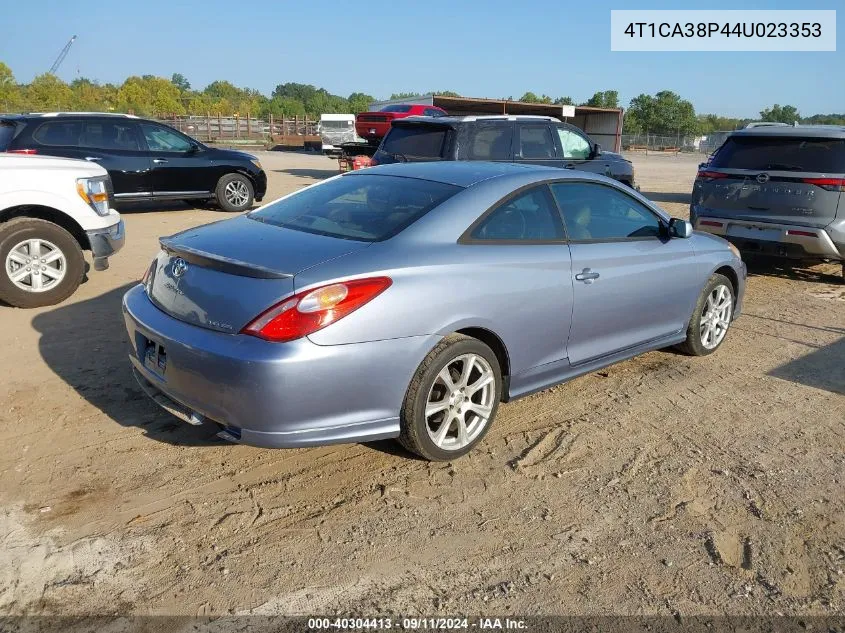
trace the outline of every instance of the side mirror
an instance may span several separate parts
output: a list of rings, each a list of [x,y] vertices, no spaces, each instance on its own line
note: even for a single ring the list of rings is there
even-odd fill
[[[595,143],[592,148],[592,153],[594,157],[596,157],[602,154],[602,150],[601,147],[599,143]]]
[[[677,218],[671,218],[669,225],[669,233],[671,237],[683,238],[684,239],[689,238],[693,232],[693,225],[688,221]]]
[[[200,151],[201,148],[198,144],[192,143],[190,147],[187,151],[188,154],[194,154]]]

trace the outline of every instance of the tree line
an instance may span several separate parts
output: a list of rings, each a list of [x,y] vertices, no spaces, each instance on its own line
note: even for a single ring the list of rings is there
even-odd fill
[[[158,117],[185,114],[222,116],[283,117],[305,116],[315,118],[324,113],[358,113],[367,110],[370,103],[377,100],[372,95],[356,92],[344,97],[314,86],[300,83],[278,84],[269,96],[251,88],[240,88],[225,80],[215,81],[197,91],[181,73],[174,73],[170,79],[149,75],[128,77],[122,84],[101,83],[85,78],[76,78],[69,84],[49,73],[39,75],[28,84],[18,84],[9,66],[0,61],[0,112],[53,111],[100,111],[129,112],[142,116]],[[726,117],[714,114],[697,114],[691,102],[671,91],[661,91],[653,95],[641,94],[631,100],[625,112],[624,131],[631,134],[646,133],[657,135],[685,136],[737,129],[752,119]],[[759,121],[797,122],[845,125],[845,114],[817,114],[803,118],[794,106],[776,104],[759,112]],[[618,92],[614,90],[598,91],[578,105],[608,108],[620,107]],[[557,105],[577,105],[570,95],[555,97],[526,92],[517,101]],[[391,99],[418,97],[428,93],[392,93]],[[461,96],[453,90],[435,90],[429,92],[447,96]]]

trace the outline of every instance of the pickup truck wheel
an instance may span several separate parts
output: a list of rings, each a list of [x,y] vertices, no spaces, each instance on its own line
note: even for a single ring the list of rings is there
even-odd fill
[[[85,262],[80,246],[72,235],[60,226],[44,220],[31,218],[17,218],[0,225],[0,263],[3,267],[0,276],[0,300],[19,308],[31,308],[56,304],[66,299],[76,291],[83,279]]]
[[[240,174],[232,173],[223,176],[218,183],[215,192],[217,203],[224,210],[230,212],[241,212],[251,208],[254,200],[254,190],[252,184],[248,178]]]

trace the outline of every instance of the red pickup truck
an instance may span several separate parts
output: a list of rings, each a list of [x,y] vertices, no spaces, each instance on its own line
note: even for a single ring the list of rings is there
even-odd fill
[[[446,111],[436,106],[426,105],[395,104],[386,106],[379,111],[362,113],[357,115],[355,125],[357,134],[371,143],[377,143],[387,134],[393,120],[414,116],[443,116],[448,115]]]

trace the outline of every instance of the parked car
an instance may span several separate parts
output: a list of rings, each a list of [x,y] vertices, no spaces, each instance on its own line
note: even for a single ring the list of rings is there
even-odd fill
[[[331,158],[337,158],[343,154],[342,145],[349,143],[363,143],[364,139],[360,138],[355,132],[355,114],[321,114],[318,130],[322,143],[321,147],[323,154]]]
[[[388,132],[393,121],[413,116],[428,116],[437,117],[447,115],[446,111],[436,106],[424,105],[394,104],[386,106],[375,112],[366,112],[358,114],[355,125],[357,134],[372,143],[377,144]]]
[[[37,156],[21,156],[0,153],[0,261],[3,267],[0,277],[0,300],[16,307],[29,308],[56,304],[71,296],[81,283],[85,272],[84,250],[91,251],[95,270],[107,270],[109,257],[123,247],[125,232],[121,217],[111,206],[111,181],[105,169],[89,162]]]
[[[290,447],[399,437],[405,447],[430,460],[450,460],[469,452],[491,427],[500,401],[508,401],[652,349],[676,345],[692,355],[709,355],[722,344],[732,321],[739,314],[747,272],[736,250],[721,238],[693,232],[688,222],[670,217],[640,195],[616,181],[592,174],[507,164],[431,162],[382,166],[337,176],[234,219],[184,231],[164,239],[142,282],[124,295],[123,308],[135,374],[142,387],[159,404],[190,423],[216,422],[225,439],[264,447]]]
[[[611,177],[631,187],[635,187],[633,164],[619,154],[604,150],[580,129],[548,116],[503,116],[472,116],[412,119],[396,121],[373,157],[376,164],[439,160],[457,160],[513,162],[586,171]]]
[[[119,203],[144,201],[183,200],[193,203],[214,200],[224,210],[233,212],[251,209],[254,200],[261,201],[266,191],[266,176],[257,157],[243,152],[209,147],[170,127],[157,122],[126,115],[95,113],[47,113],[24,115],[0,115],[0,151],[27,154],[41,154],[86,160],[100,164],[109,172],[115,189],[114,196]]]
[[[691,220],[697,229],[724,237],[748,253],[807,261],[831,260],[843,262],[843,280],[845,280],[845,138],[845,126],[758,126],[733,132],[708,162],[699,169],[693,188],[690,211]]]

